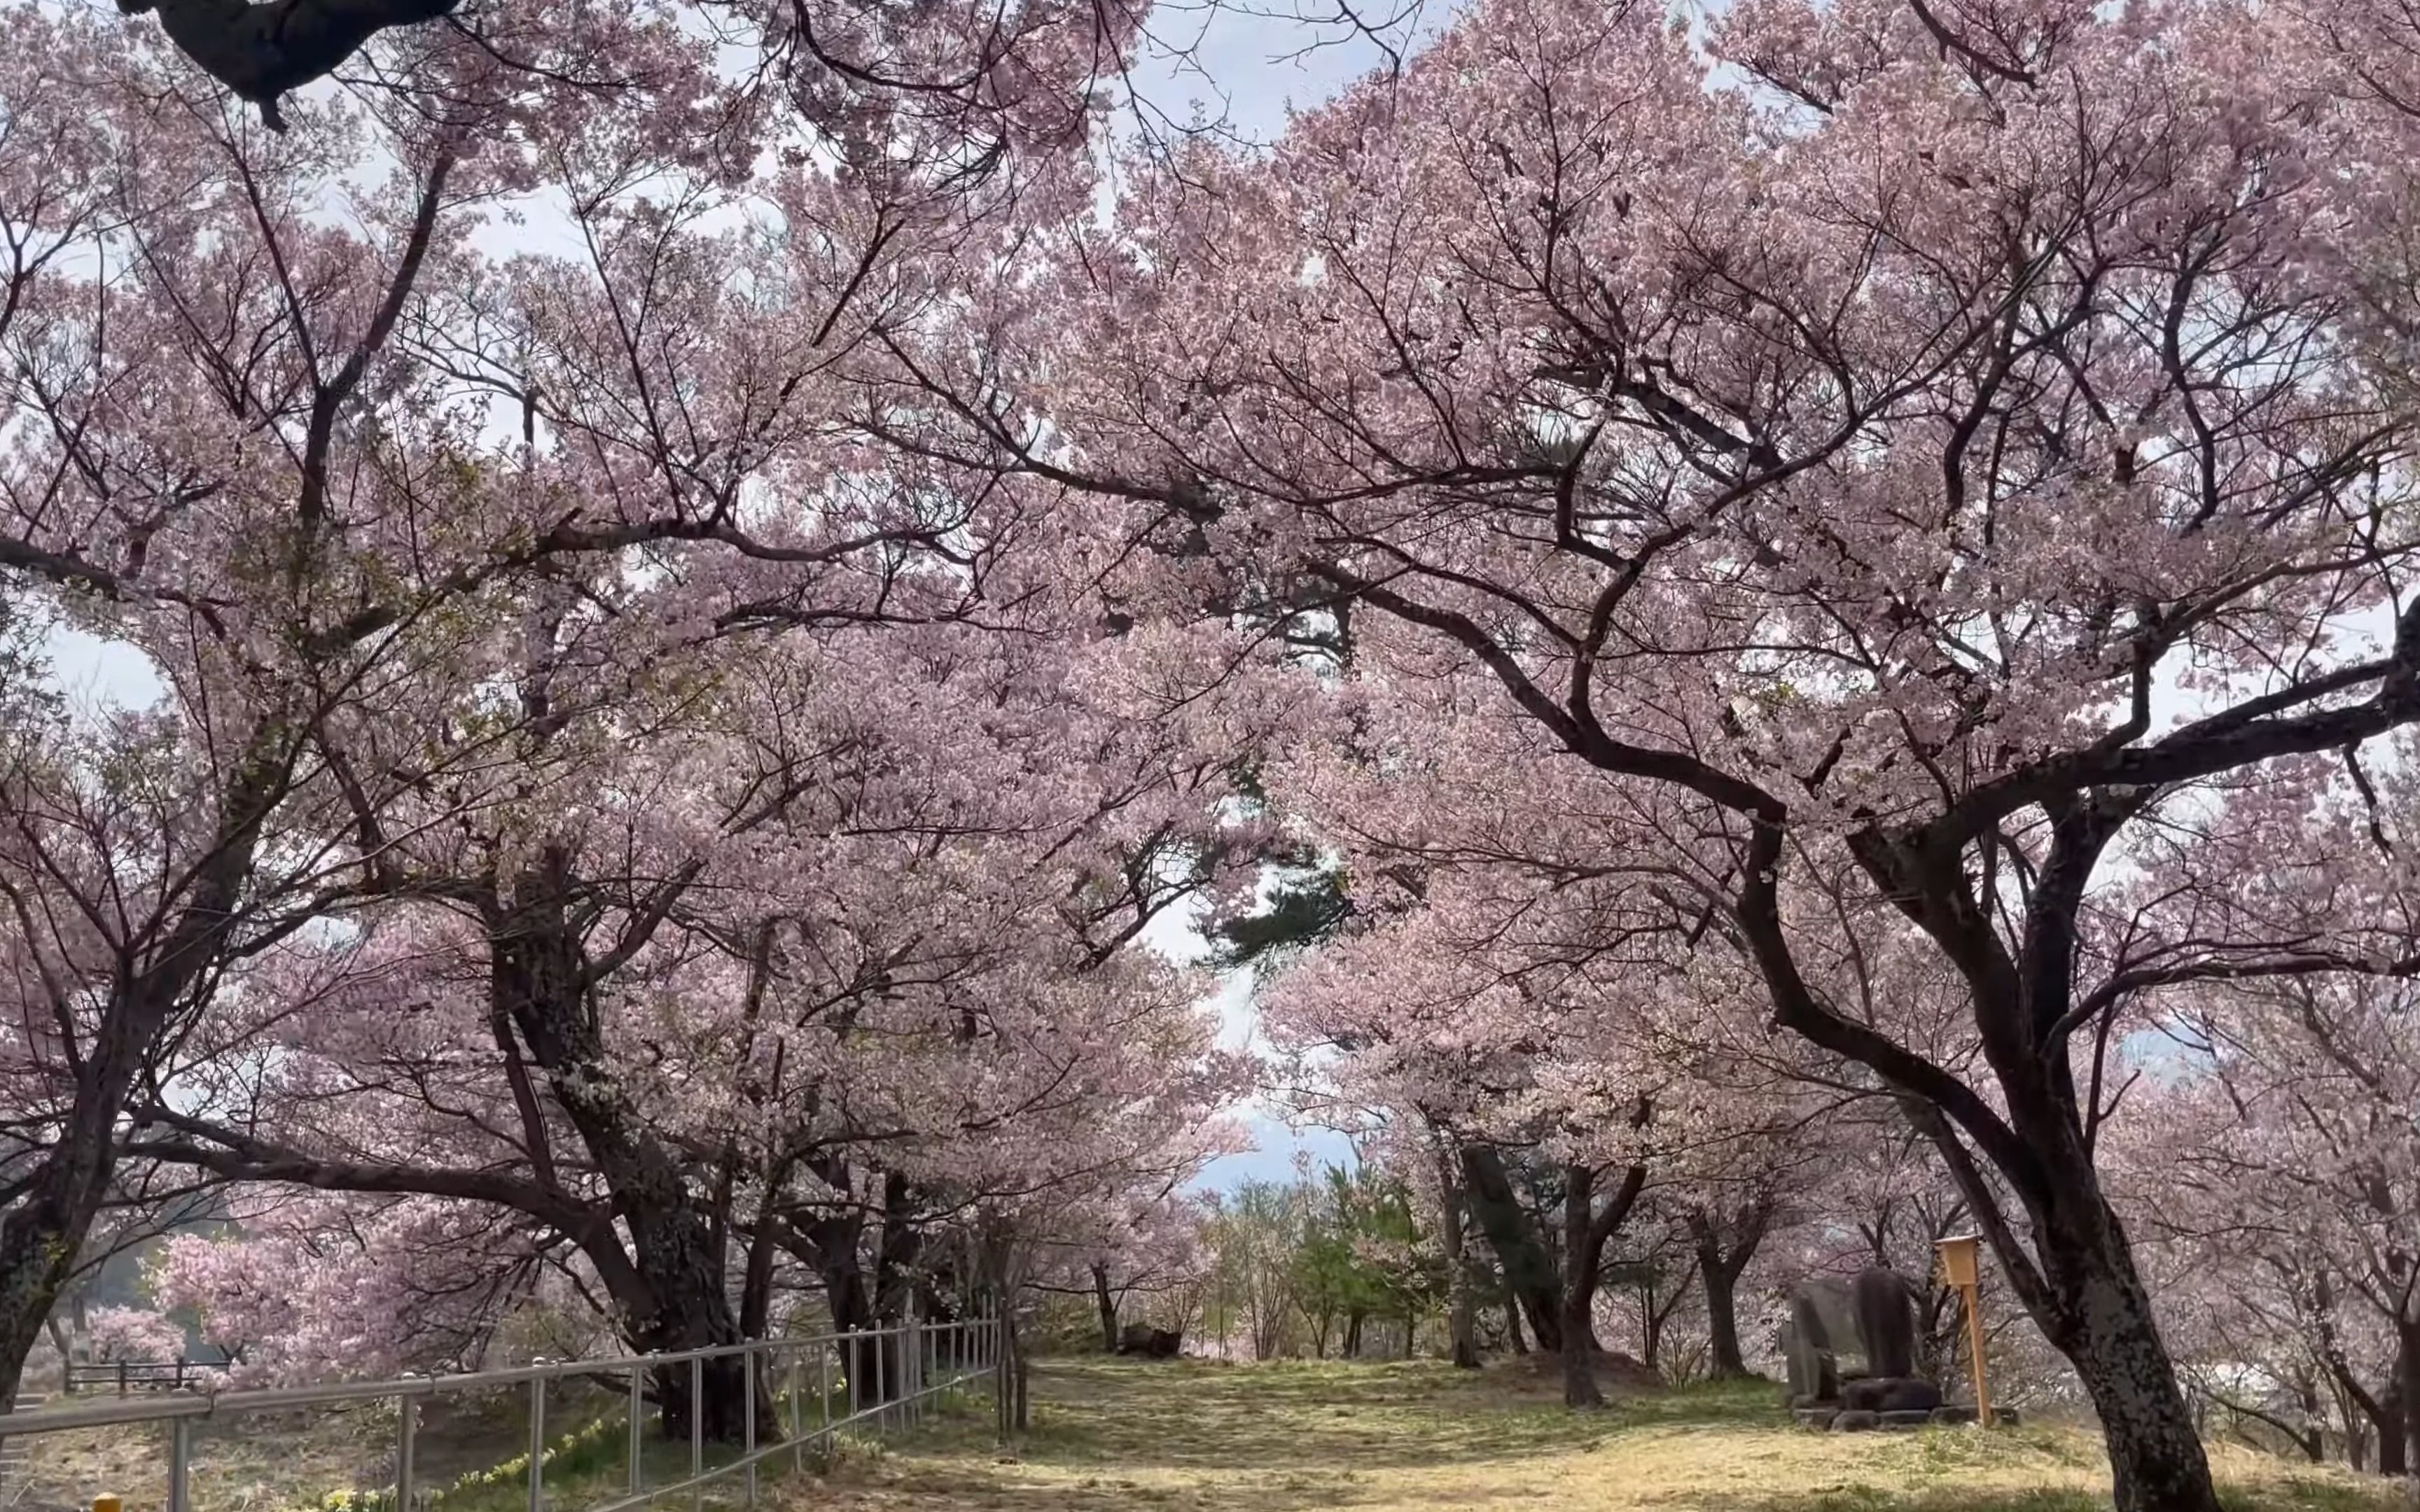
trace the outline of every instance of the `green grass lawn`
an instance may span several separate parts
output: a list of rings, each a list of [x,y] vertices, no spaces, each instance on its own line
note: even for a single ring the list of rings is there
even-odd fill
[[[1573,1414],[1558,1404],[1553,1379],[1508,1363],[1476,1376],[1439,1365],[1225,1364],[1067,1360],[1038,1364],[1032,1386],[1034,1429],[1016,1456],[1001,1455],[979,1416],[946,1421],[820,1481],[768,1488],[768,1502],[796,1512],[1109,1512],[1110,1508],[1160,1507],[1200,1512],[1446,1512],[1458,1508],[1534,1508],[1541,1512],[2088,1512],[2107,1506],[2105,1465],[2094,1436],[2060,1426],[2001,1431],[1945,1427],[1894,1434],[1826,1435],[1787,1427],[1776,1386],[1755,1383],[1630,1396],[1597,1413]],[[2408,1505],[2395,1485],[2221,1446],[2211,1451],[2231,1507],[2241,1512],[2381,1512]]]

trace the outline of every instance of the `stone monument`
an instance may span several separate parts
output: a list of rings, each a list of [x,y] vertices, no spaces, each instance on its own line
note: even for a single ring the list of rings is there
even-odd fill
[[[1792,1294],[1790,1319],[1781,1331],[1792,1408],[1803,1424],[1843,1431],[1915,1426],[1933,1420],[1944,1400],[1938,1385],[1915,1375],[1915,1318],[1912,1287],[1899,1273],[1879,1265],[1863,1271],[1849,1282],[1821,1277],[1801,1284]]]

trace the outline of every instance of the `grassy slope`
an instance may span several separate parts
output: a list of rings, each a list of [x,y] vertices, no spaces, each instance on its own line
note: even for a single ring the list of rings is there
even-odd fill
[[[1565,1413],[1538,1377],[1501,1366],[1476,1380],[1437,1365],[1152,1365],[1094,1360],[1044,1364],[1033,1381],[1034,1429],[1018,1459],[998,1455],[979,1422],[944,1423],[812,1490],[784,1489],[769,1500],[799,1511],[1109,1512],[1111,1508],[1163,1507],[1196,1512],[1303,1512],[1336,1507],[1379,1512],[1519,1507],[1545,1512],[2083,1512],[2107,1507],[2105,1468],[2093,1438],[2058,1427],[1999,1432],[1942,1428],[1898,1434],[1822,1435],[1783,1427],[1771,1385],[1694,1390],[1625,1400],[1599,1414]],[[2390,1485],[2223,1448],[2213,1452],[2231,1506],[2245,1512],[2380,1512],[2407,1504]]]

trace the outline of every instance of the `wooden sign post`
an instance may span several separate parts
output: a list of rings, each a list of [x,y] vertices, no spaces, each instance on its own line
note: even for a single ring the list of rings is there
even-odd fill
[[[1937,1244],[1944,1282],[1959,1291],[1966,1321],[1972,1376],[1978,1423],[1989,1427],[1993,1420],[1989,1400],[1982,1330],[1979,1314],[1978,1236],[1967,1235],[1941,1239]]]

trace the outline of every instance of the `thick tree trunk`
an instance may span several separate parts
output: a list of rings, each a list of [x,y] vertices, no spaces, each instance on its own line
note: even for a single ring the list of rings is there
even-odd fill
[[[1594,1170],[1575,1162],[1565,1167],[1564,1253],[1567,1266],[1562,1280],[1562,1313],[1559,1320],[1564,1405],[1574,1409],[1600,1407],[1605,1400],[1593,1378],[1592,1302],[1596,1288],[1598,1251],[1590,1242],[1593,1217]]]
[[[2399,1326],[2396,1389],[2402,1413],[2401,1439],[2404,1449],[2404,1474],[2420,1474],[2420,1322],[2407,1321]]]
[[[1554,1267],[1538,1237],[1528,1213],[1515,1197],[1499,1151],[1490,1146],[1475,1144],[1463,1147],[1461,1160],[1471,1213],[1495,1252],[1512,1295],[1516,1299],[1541,1349],[1551,1353],[1560,1349],[1561,1299]]]
[[[1104,1352],[1115,1353],[1119,1347],[1118,1308],[1110,1288],[1107,1266],[1095,1261],[1090,1268],[1097,1316],[1102,1332]]]
[[[2070,1360],[2096,1408],[2111,1464],[2115,1512],[2220,1512],[2206,1456],[2122,1228],[2099,1182],[2086,1113],[2065,1037],[2074,1029],[2077,916],[2102,850],[2149,799],[2149,787],[2110,791],[2052,804],[2051,833],[2013,953],[1982,918],[1953,848],[1872,830],[1851,839],[1860,862],[1908,916],[1932,936],[1964,978],[1982,1048],[2006,1111],[1996,1113],[1954,1075],[1837,1017],[1813,997],[1792,959],[1773,882],[1784,837],[1778,825],[1758,828],[1739,913],[1783,1024],[1875,1068],[1899,1085],[1908,1117],[1940,1151],[2011,1285],[2047,1337]],[[2026,1209],[2029,1246],[2002,1208],[2000,1191],[1981,1174],[1971,1137]]]
[[[1717,1379],[1744,1378],[1750,1375],[1740,1341],[1737,1320],[1737,1282],[1761,1245],[1770,1223],[1771,1203],[1760,1197],[1729,1225],[1703,1211],[1692,1212],[1689,1221],[1708,1312],[1711,1372]]]
[[[2030,1157],[2026,1169],[2033,1244],[2024,1245],[1939,1109],[1912,1099],[1904,1104],[1917,1126],[1941,1149],[2014,1289],[2045,1336],[2072,1365],[2099,1416],[2111,1466],[2115,1512],[2219,1512],[2202,1441],[2154,1320],[2149,1296],[2136,1271],[2122,1224],[2102,1193],[2091,1157],[2056,1097],[2036,1083],[2029,1098],[2012,1098],[2011,1120]]]
[[[1364,1319],[1363,1309],[1355,1308],[1348,1311],[1346,1328],[1341,1352],[1347,1358],[1358,1358],[1361,1352]],[[1322,1314],[1317,1333],[1318,1352],[1324,1358],[1328,1324],[1327,1315]]]
[[[1736,1379],[1749,1376],[1739,1336],[1737,1319],[1736,1274],[1701,1266],[1701,1276],[1709,1321],[1710,1368],[1715,1379]]]
[[[2383,1475],[2402,1475],[2412,1461],[2407,1454],[2409,1439],[2404,1429],[2407,1420],[2400,1382],[2404,1365],[2403,1352],[2399,1350],[2383,1390],[2373,1394],[2361,1383],[2331,1340],[2328,1363],[2341,1397],[2351,1405],[2347,1414],[2347,1455],[2354,1470],[2364,1469],[2366,1434],[2362,1433],[2354,1414],[2366,1420],[2377,1442],[2377,1472]]]
[[[1644,1189],[1646,1167],[1635,1165],[1625,1169],[1621,1182],[1600,1209],[1595,1201],[1595,1168],[1574,1162],[1565,1166],[1563,1306],[1560,1326],[1565,1405],[1575,1408],[1602,1406],[1603,1398],[1593,1378],[1593,1357],[1598,1348],[1593,1333],[1592,1305],[1605,1249],[1635,1208]]]
[[[864,1225],[861,1216],[830,1217],[804,1226],[835,1332],[843,1337],[838,1349],[847,1408],[852,1412],[868,1411],[887,1398],[890,1383],[886,1363],[871,1332],[879,1322],[874,1287],[866,1275],[859,1247]]]
[[[594,988],[583,942],[567,918],[573,887],[565,854],[550,848],[514,883],[512,897],[489,911],[489,987],[493,1010],[518,1035],[611,1192],[628,1235],[631,1260],[652,1302],[630,1324],[634,1342],[648,1351],[678,1351],[738,1343],[742,1335],[727,1291],[723,1236],[693,1194],[681,1159],[650,1131],[612,1073],[589,997]],[[746,1435],[745,1372],[735,1358],[710,1361],[694,1373],[679,1365],[659,1373],[657,1390],[664,1432],[675,1438],[688,1436],[691,1412],[701,1414],[704,1435],[718,1442],[740,1442]],[[759,1402],[758,1431],[772,1429],[769,1402]],[[691,1403],[692,1378],[704,1397]]]
[[[2099,1415],[2113,1471],[2113,1503],[2118,1512],[2217,1512],[2207,1460],[2140,1288],[2102,1287],[2086,1301],[2086,1343],[2071,1356]]]
[[[2369,1425],[2379,1432],[2379,1473],[2382,1475],[2408,1475],[2411,1472],[2411,1435],[2406,1435],[2406,1414],[2403,1411],[2403,1387],[2399,1384],[2379,1397],[2379,1410],[2369,1419]]]
[[[79,1089],[64,1131],[0,1226],[0,1412],[15,1402],[26,1360],[37,1346],[58,1294],[72,1274],[85,1239],[98,1213],[115,1167],[113,1127],[134,1078],[129,1073],[114,1091]]]
[[[2372,1420],[2377,1438],[2376,1470],[2381,1476],[2401,1476],[2409,1473],[2413,1461],[2410,1456],[2405,1396],[2399,1384],[2380,1397]]]
[[[2086,1160],[2044,1210],[2036,1228],[2043,1297],[2025,1299],[2049,1338],[2071,1360],[2098,1413],[2112,1468],[2116,1512],[2219,1512],[2206,1457],[2118,1221],[2104,1201]]]

